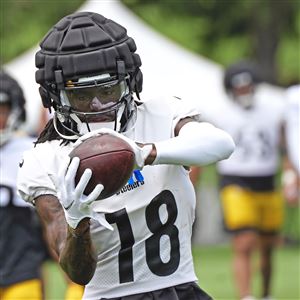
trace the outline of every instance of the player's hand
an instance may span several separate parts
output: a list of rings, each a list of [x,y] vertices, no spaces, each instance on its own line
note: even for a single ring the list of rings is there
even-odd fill
[[[129,144],[133,150],[135,154],[136,165],[136,169],[141,169],[145,166],[145,161],[149,155],[153,147],[152,145],[145,145],[142,147],[138,146],[134,141],[119,133],[111,129],[107,128],[102,128],[97,130],[90,132],[86,134],[81,137],[75,142],[74,147],[76,147],[79,145],[85,140],[91,137],[97,136],[103,134],[109,134],[117,137],[123,140]]]
[[[104,226],[109,229],[112,229],[111,225],[109,225],[105,219],[99,214],[93,211],[91,204],[98,199],[100,194],[104,188],[102,184],[98,184],[90,194],[86,196],[83,194],[86,187],[92,175],[92,171],[89,169],[85,170],[77,185],[75,187],[75,178],[76,174],[80,161],[78,157],[74,157],[69,164],[69,159],[66,159],[59,171],[57,180],[58,180],[57,188],[58,192],[58,198],[64,210],[67,223],[74,229],[75,229],[80,221],[85,218],[92,218],[97,220]]]
[[[282,182],[283,194],[285,198],[288,205],[288,206],[295,207],[299,205],[300,201],[300,180],[299,176],[295,171],[291,169],[286,169],[282,174]]]

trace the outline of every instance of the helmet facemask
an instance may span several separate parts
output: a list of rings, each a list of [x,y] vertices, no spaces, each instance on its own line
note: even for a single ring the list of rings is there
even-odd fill
[[[78,81],[67,81],[64,89],[60,90],[60,105],[57,106],[56,117],[62,125],[73,136],[63,135],[63,137],[69,139],[73,139],[93,130],[103,127],[110,128],[116,131],[121,132],[126,131],[130,120],[135,116],[135,105],[129,87],[129,75],[120,79],[109,74],[102,74],[97,76],[80,78]],[[58,131],[56,125],[56,129],[61,136],[63,134]]]
[[[229,66],[225,71],[223,79],[223,82],[225,90],[233,101],[234,101],[240,106],[244,109],[250,109],[255,106],[256,98],[256,88],[262,81],[261,71],[258,65],[254,62],[246,60],[241,60]]]
[[[1,70],[0,73],[0,92],[1,118],[1,124],[0,135],[1,133],[0,144],[1,146],[8,141],[16,130],[26,121],[25,100],[24,96],[23,91],[17,81],[5,72]]]
[[[252,78],[250,74],[246,72],[245,72],[234,75],[231,79],[231,90],[230,92],[233,99],[240,105],[245,109],[250,109],[253,107],[255,100],[254,94],[255,92],[255,87]]]
[[[4,93],[5,92],[0,92],[0,105],[5,105],[9,108],[7,112],[7,116],[5,124],[0,130],[1,139],[0,140],[0,146],[1,146],[7,142],[11,137],[14,131],[19,127],[22,122],[22,116],[23,110],[12,102],[8,94]]]

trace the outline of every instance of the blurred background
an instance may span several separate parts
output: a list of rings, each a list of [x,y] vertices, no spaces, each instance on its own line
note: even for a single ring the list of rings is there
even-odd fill
[[[167,93],[186,98],[197,103],[203,109],[209,109],[222,101],[222,76],[224,68],[242,58],[248,58],[258,62],[262,69],[266,87],[274,92],[274,96],[281,97],[284,89],[300,81],[300,0],[191,0],[185,1],[173,0],[96,0],[92,1],[78,0],[43,1],[27,0],[1,0],[1,18],[0,27],[1,65],[13,76],[17,79],[23,88],[28,102],[27,107],[30,118],[25,128],[31,134],[36,134],[44,113],[38,93],[38,87],[34,80],[34,55],[41,39],[54,24],[64,16],[78,10],[86,10],[95,11],[118,22],[126,27],[130,36],[134,37],[143,63],[142,68],[145,80],[142,98],[155,93]],[[227,237],[223,231],[216,181],[215,165],[203,168],[201,178],[196,188],[199,199],[197,213],[199,221],[196,223],[194,241],[194,254],[196,269],[200,283],[205,290],[219,299],[234,299],[235,292],[231,278],[231,251]],[[276,254],[276,273],[274,277],[274,295],[276,299],[293,300],[300,299],[300,262],[299,249],[300,231],[299,210],[286,207],[286,220],[282,233],[282,241]],[[56,300],[62,299],[65,283],[59,270],[55,264],[49,262],[45,266],[47,299]],[[254,283],[256,292],[259,290],[259,273],[257,269],[257,279]]]
[[[155,30],[186,48],[223,66],[227,66],[236,61],[237,57],[244,57],[253,58],[263,66],[265,79],[269,82],[283,86],[289,85],[299,79],[299,55],[300,3],[296,0],[264,0],[260,1],[250,0],[240,1],[236,0],[222,1],[213,0],[209,1],[199,0],[180,1],[164,0],[125,0],[121,2]],[[9,1],[1,0],[1,63],[7,63],[39,42],[52,25],[56,23],[61,17],[74,11],[84,4],[86,0],[58,1],[43,1],[15,0]]]

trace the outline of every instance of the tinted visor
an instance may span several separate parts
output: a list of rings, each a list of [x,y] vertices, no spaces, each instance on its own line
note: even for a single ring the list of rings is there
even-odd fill
[[[126,83],[123,81],[119,82],[116,80],[109,82],[87,87],[86,86],[68,87],[65,88],[65,92],[71,107],[76,111],[80,112],[89,113],[105,111],[114,106],[122,99],[126,92]]]

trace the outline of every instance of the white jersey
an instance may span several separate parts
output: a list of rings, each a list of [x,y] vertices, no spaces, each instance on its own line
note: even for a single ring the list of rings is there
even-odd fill
[[[136,171],[133,175],[134,183],[125,185],[120,192],[109,198],[94,203],[94,209],[105,216],[106,220],[115,228],[111,231],[100,225],[96,220],[92,221],[91,231],[92,237],[98,256],[98,261],[96,271],[92,279],[85,289],[83,299],[95,300],[104,297],[110,298],[145,292],[197,280],[194,270],[191,249],[191,240],[192,226],[195,216],[195,195],[193,186],[190,181],[188,171],[181,166],[167,165],[145,166],[142,171]],[[161,141],[174,137],[174,128],[178,121],[187,116],[194,116],[197,120],[199,112],[193,108],[186,102],[174,98],[162,100],[150,100],[139,106],[136,124],[133,130],[126,135],[136,141],[144,143]],[[26,154],[23,167],[20,169],[18,187],[22,195],[29,201],[42,194],[51,194],[56,195],[52,176],[56,176],[62,157],[71,151],[72,145],[60,146],[61,141],[51,141],[39,145],[32,151]]]
[[[0,207],[12,206],[10,205],[21,207],[28,206],[32,206],[21,199],[17,194],[17,186],[16,181],[19,165],[23,156],[23,152],[29,149],[33,148],[33,144],[34,140],[32,138],[25,136],[20,137],[12,136],[5,144],[1,146],[0,151],[0,172],[1,176],[0,187]]]
[[[219,173],[223,175],[244,176],[266,176],[273,175],[277,172],[279,160],[279,147],[284,111],[284,102],[279,98],[261,96],[258,90],[256,94],[254,107],[248,110],[243,108],[232,100],[228,99],[222,107],[218,107],[218,110],[213,115],[208,117],[216,126],[228,132],[234,140],[236,147],[232,155],[227,159],[217,163]]]
[[[287,91],[287,104],[285,117],[286,127],[286,138],[288,155],[293,165],[300,175],[300,115],[300,85],[290,87]]]

